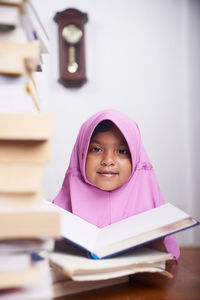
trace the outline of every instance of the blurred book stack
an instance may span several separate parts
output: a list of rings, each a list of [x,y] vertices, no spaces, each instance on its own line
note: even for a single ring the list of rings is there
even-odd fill
[[[43,31],[36,13],[32,5],[29,1],[18,0],[8,1],[0,1],[0,299],[52,299],[51,281],[48,264],[48,253],[54,249],[54,239],[60,236],[59,214],[49,210],[45,207],[44,192],[42,188],[45,164],[50,161],[50,141],[53,123],[53,115],[40,111],[40,99],[34,79],[34,74],[41,62],[40,56],[44,51],[44,43],[41,39],[41,34],[36,34],[39,30]],[[38,25],[35,30],[34,27],[33,14]]]

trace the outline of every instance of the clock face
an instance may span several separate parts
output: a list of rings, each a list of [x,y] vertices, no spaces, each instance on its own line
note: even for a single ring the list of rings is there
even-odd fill
[[[83,33],[82,35],[82,30],[77,26],[73,24],[68,24],[68,25],[64,27],[62,31],[62,35],[65,41],[72,45],[77,43],[81,40]]]

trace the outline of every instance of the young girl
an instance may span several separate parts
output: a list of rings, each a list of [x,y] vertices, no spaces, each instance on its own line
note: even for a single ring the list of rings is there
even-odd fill
[[[103,227],[118,221],[140,213],[158,206],[165,203],[160,192],[152,166],[142,144],[139,129],[136,123],[123,114],[118,111],[112,110],[104,110],[89,118],[81,127],[75,145],[73,149],[69,166],[61,189],[57,196],[53,202],[65,209],[99,227]],[[175,237],[172,235],[164,238],[164,244],[167,251],[173,254],[175,259],[179,257],[179,249]]]

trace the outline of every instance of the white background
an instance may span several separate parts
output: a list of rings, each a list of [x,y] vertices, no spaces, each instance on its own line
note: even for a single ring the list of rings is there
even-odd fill
[[[54,198],[60,189],[78,131],[83,121],[101,109],[112,108],[122,111],[138,123],[141,131],[143,142],[153,165],[165,200],[183,209],[200,220],[200,184],[199,180],[200,164],[199,154],[200,150],[199,134],[200,122],[199,114],[200,72],[200,1],[196,0],[78,0],[63,1],[33,0],[34,5],[46,28],[50,37],[50,53],[44,56],[43,72],[37,74],[36,78],[41,98],[42,111],[52,111],[55,115],[54,129],[52,139],[52,160],[46,168],[44,184],[47,198]],[[88,14],[89,22],[85,24],[86,44],[86,61],[88,82],[82,87],[77,89],[66,88],[57,82],[59,76],[58,63],[58,26],[53,20],[55,13],[71,7],[78,9]],[[177,235],[180,244],[185,245],[200,244],[200,228],[196,228]]]

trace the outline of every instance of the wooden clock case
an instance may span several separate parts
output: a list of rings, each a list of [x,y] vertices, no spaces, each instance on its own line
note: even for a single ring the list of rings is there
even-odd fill
[[[85,39],[84,24],[88,21],[88,17],[86,13],[83,13],[78,10],[73,8],[70,8],[63,11],[56,13],[54,17],[54,21],[58,23],[59,39],[59,61],[60,77],[58,81],[62,84],[67,87],[79,87],[83,85],[87,81],[86,74],[85,51]],[[72,73],[69,72],[67,66],[69,62],[69,50],[70,44],[65,41],[62,34],[63,28],[69,24],[73,24],[80,28],[82,32],[82,37],[78,43],[74,45],[76,53],[76,60],[78,64],[78,68],[76,72]]]

